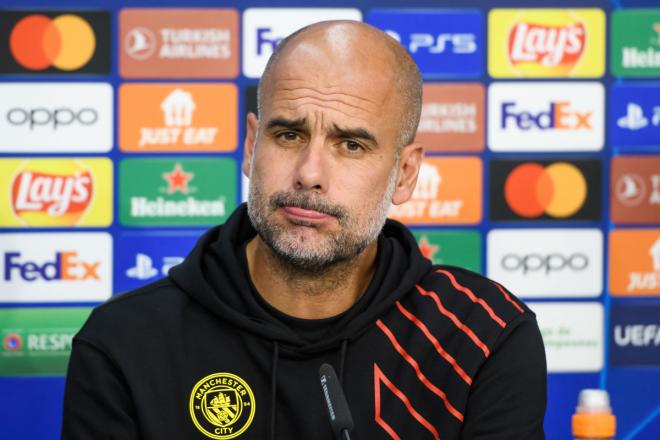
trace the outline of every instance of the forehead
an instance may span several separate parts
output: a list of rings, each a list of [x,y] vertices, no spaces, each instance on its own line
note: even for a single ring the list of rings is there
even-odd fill
[[[381,52],[368,56],[369,45],[360,45],[348,48],[346,41],[341,41],[322,45],[302,43],[283,54],[262,86],[261,106],[265,117],[269,117],[273,112],[304,113],[309,111],[324,110],[340,117],[356,118],[365,121],[384,115],[394,105],[397,98],[394,85],[394,74],[391,56],[385,47],[378,48]]]

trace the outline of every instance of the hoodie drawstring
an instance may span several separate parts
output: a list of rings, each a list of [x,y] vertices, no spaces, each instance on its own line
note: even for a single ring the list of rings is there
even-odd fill
[[[346,357],[347,357],[348,339],[345,339],[342,341],[340,358],[339,373],[339,379],[342,386],[343,388],[344,384],[344,369]]]
[[[275,440],[276,420],[276,413],[277,391],[277,373],[279,357],[279,344],[275,339],[273,342],[273,357],[272,364],[271,387],[271,402],[270,439]]]

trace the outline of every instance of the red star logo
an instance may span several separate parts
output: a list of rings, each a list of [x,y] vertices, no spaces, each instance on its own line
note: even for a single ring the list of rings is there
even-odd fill
[[[162,174],[163,179],[168,182],[167,194],[172,194],[177,191],[185,194],[189,193],[188,182],[194,178],[194,174],[185,172],[182,168],[180,163],[176,163],[173,170]]]
[[[435,253],[439,250],[439,246],[431,244],[426,236],[422,236],[418,243],[419,248],[424,257],[429,258],[427,259],[433,260]]]

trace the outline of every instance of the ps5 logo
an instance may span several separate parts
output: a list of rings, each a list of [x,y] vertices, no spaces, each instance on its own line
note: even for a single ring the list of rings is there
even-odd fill
[[[444,33],[436,35],[431,33],[413,33],[409,35],[409,41],[407,47],[411,54],[415,54],[426,50],[429,54],[441,54],[450,51],[455,54],[471,54],[477,51],[476,35],[471,33]],[[397,32],[390,30],[386,30],[387,33],[401,43],[405,45],[401,37]]]
[[[628,102],[626,109],[626,114],[617,120],[617,127],[634,131],[644,128],[649,124],[649,120],[644,113],[643,108],[638,104],[634,102]],[[660,106],[653,106],[653,115],[650,123],[655,127],[660,126]]]
[[[166,276],[171,268],[181,263],[184,258],[177,256],[167,256],[162,258],[162,264],[160,270],[154,267],[153,260],[150,256],[142,253],[137,253],[135,257],[135,266],[126,270],[126,276],[130,278],[141,280],[147,280],[155,277],[159,275]]]

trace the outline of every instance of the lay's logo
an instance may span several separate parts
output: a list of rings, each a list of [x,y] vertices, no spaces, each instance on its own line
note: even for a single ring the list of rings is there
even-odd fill
[[[68,215],[78,217],[87,209],[91,201],[92,187],[92,177],[88,170],[84,172],[66,176],[43,173],[21,172],[17,174],[12,186],[12,204],[15,212],[19,217],[33,213],[45,213],[53,217],[60,217]]]
[[[489,16],[489,72],[491,76],[498,78],[527,77],[599,77],[604,74],[605,48],[605,15],[601,9],[575,9],[571,10],[555,9],[494,9]]]
[[[583,53],[585,45],[585,29],[583,23],[573,23],[563,26],[551,26],[528,23],[519,23],[513,27],[509,37],[509,58],[513,65],[522,67],[524,63],[540,64],[547,67],[565,66],[571,69],[577,62]]]
[[[112,220],[111,204],[112,200],[112,163],[107,159],[46,159],[24,160],[7,159],[0,161],[0,185],[9,189],[4,196],[0,192],[0,226],[10,227],[21,226],[59,227],[74,226],[108,226]]]

